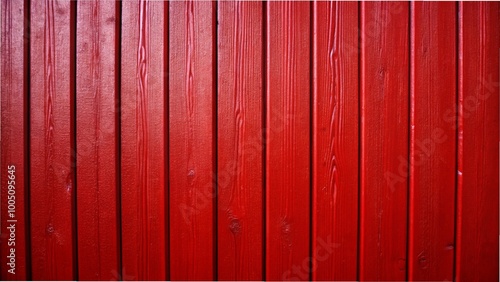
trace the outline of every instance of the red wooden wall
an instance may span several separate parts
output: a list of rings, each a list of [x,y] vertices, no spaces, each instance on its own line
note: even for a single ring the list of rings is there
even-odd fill
[[[499,281],[499,146],[499,96],[500,6],[498,2],[323,2],[195,1],[1,0],[1,224],[0,279],[7,280],[414,280]]]

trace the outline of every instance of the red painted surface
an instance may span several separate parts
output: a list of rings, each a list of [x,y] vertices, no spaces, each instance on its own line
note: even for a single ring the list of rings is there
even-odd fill
[[[455,3],[432,3],[416,2],[411,4],[411,74],[410,97],[411,101],[410,118],[410,177],[408,278],[412,280],[440,280],[453,281],[454,233],[454,203],[456,168],[456,117],[443,115],[448,111],[455,111],[457,92],[456,20],[457,9]]]
[[[358,92],[358,4],[354,2],[314,2],[313,7],[313,127],[313,189],[314,197],[312,210],[313,214],[312,252],[317,268],[312,277],[316,280],[356,280],[357,270],[358,195],[358,109],[359,105]],[[333,248],[324,245],[326,241],[334,244]]]
[[[1,188],[1,220],[0,274],[1,280],[30,280],[29,263],[30,255],[28,225],[28,175],[28,121],[28,78],[25,74],[28,70],[28,54],[29,50],[28,37],[25,33],[28,24],[29,12],[27,3],[20,0],[14,1],[2,1],[0,14],[1,20],[1,68],[1,158],[0,162]],[[16,262],[15,276],[8,272],[7,265],[12,258],[11,247],[16,247],[14,254]],[[11,237],[13,229],[16,235],[15,242]],[[10,208],[9,204],[16,204]],[[14,223],[14,229],[10,225]]]
[[[408,130],[409,114],[408,110],[409,70],[409,4],[404,2],[362,2],[360,13],[361,20],[360,93],[361,112],[360,191],[360,235],[359,280],[404,280],[406,275],[407,216],[408,163]]]
[[[266,81],[267,116],[266,127],[266,269],[266,280],[298,279],[309,280],[308,268],[302,269],[303,260],[307,260],[310,254],[309,244],[310,236],[310,147],[310,55],[310,2],[267,2],[266,19]]]
[[[78,265],[79,279],[88,280],[109,280],[118,278],[119,260],[119,206],[118,141],[118,88],[117,47],[119,20],[117,13],[118,6],[115,2],[82,1],[77,4],[77,76],[76,117],[77,121],[76,134],[76,179],[77,183]]]
[[[75,195],[75,158],[74,154],[75,144],[75,110],[74,106],[75,96],[75,46],[74,41],[75,35],[74,24],[76,2],[60,1],[41,1],[35,0],[31,2],[30,53],[30,211],[31,261],[32,280],[69,280],[76,279],[76,270]]]
[[[1,2],[1,103],[0,280],[283,280],[421,280],[498,281],[498,185],[500,4],[496,3],[353,2],[151,1],[141,0],[119,1],[14,0]],[[9,165],[16,165],[16,275],[9,273],[8,185]]]
[[[485,280],[498,280],[499,266],[498,255],[499,243],[498,238],[499,216],[498,210],[499,190],[499,149],[497,141],[499,140],[499,60],[500,38],[499,26],[500,18],[500,8],[499,3],[459,3],[459,74],[458,78],[459,86],[459,133],[458,170],[459,184],[458,188],[457,225],[456,276],[458,281]]]
[[[263,145],[263,116],[262,112],[263,98],[263,50],[262,46],[263,26],[263,3],[257,2],[237,1],[239,2],[220,2],[218,8],[218,105],[218,208],[218,273],[218,280],[263,280],[263,206]]]
[[[169,111],[170,116],[169,131],[170,211],[170,224],[173,228],[170,234],[170,267],[172,280],[214,280],[216,276],[215,260],[216,240],[215,236],[217,227],[215,223],[216,195],[216,160],[215,155],[216,145],[215,141],[216,131],[216,90],[215,85],[217,72],[215,67],[216,59],[216,44],[215,40],[216,26],[216,2],[180,1],[169,2],[170,25],[169,42],[170,46],[169,61]]]
[[[164,93],[166,89],[166,60],[168,51],[165,42],[166,27],[165,16],[166,12],[164,3],[157,1],[123,1],[122,6],[121,54],[121,197],[121,227],[122,243],[121,250],[122,268],[121,272],[123,279],[154,280],[167,280],[166,258],[168,253],[167,244],[167,207],[168,195],[165,163],[166,159],[167,107]]]

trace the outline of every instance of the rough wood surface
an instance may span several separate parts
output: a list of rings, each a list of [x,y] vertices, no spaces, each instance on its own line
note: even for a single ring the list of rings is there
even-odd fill
[[[218,280],[263,280],[263,195],[263,114],[263,37],[263,3],[242,1],[231,2],[219,1],[218,6],[218,105],[218,198]]]
[[[167,105],[165,100],[166,84],[166,57],[167,53],[165,3],[158,1],[136,0],[138,1],[123,1],[122,6],[121,54],[121,191],[122,265],[121,274],[124,279],[153,280],[167,280],[168,275],[166,265],[168,232],[167,210],[168,196],[166,174],[167,140]]]
[[[32,280],[74,280],[76,276],[75,189],[75,83],[74,79],[75,69],[75,49],[74,40],[76,31],[74,27],[76,2],[44,0],[31,0],[30,71],[30,189]]]
[[[456,110],[457,87],[456,20],[457,9],[456,3],[432,3],[416,2],[411,4],[411,74],[410,97],[411,101],[410,118],[410,187],[409,208],[408,279],[413,280],[453,281],[454,233],[454,221],[455,209],[454,205],[456,164],[456,116],[444,117],[443,112]]]
[[[78,266],[79,280],[103,280],[118,279],[120,248],[119,235],[119,163],[118,159],[119,141],[118,123],[119,105],[117,85],[119,77],[117,63],[118,59],[119,37],[117,30],[120,24],[118,10],[119,4],[109,1],[99,1],[80,1],[77,5],[77,39],[76,120],[76,142],[77,162],[76,171],[78,188],[77,193]]]
[[[310,16],[310,2],[267,2],[266,33],[266,88],[267,110],[266,135],[266,280],[298,279],[310,281],[310,269],[306,261],[306,269],[301,266],[310,255],[310,159]]]
[[[358,41],[358,2],[313,2],[313,108],[313,191],[313,220],[312,255],[316,264],[313,268],[313,280],[356,280],[357,275],[358,189]],[[336,244],[332,247],[326,246],[325,242]]]
[[[170,224],[174,228],[170,235],[171,280],[216,280],[216,233],[217,227],[215,223],[216,193],[216,145],[215,141],[216,131],[215,119],[216,115],[216,90],[215,85],[216,77],[215,58],[216,2],[182,1],[171,1],[170,6],[170,30],[169,39],[170,49],[169,66],[170,72],[169,77],[170,143]]]
[[[361,33],[360,81],[361,112],[360,205],[360,237],[359,280],[406,280],[407,213],[408,161],[409,87],[409,2],[362,2],[360,11]]]
[[[500,8],[499,3],[459,3],[459,109],[458,138],[459,142],[458,159],[457,231],[456,274],[456,281],[491,281],[498,280],[499,266],[499,243],[498,239],[499,217],[498,209],[499,193],[499,163],[498,159],[499,151],[498,143],[499,137],[499,84]]]
[[[1,130],[0,134],[1,144],[1,186],[1,224],[0,280],[29,280],[31,277],[29,260],[30,254],[29,244],[30,240],[29,226],[28,179],[29,174],[28,151],[28,111],[28,69],[29,35],[28,31],[29,25],[29,3],[21,0],[1,1],[0,19],[1,33],[1,60],[0,64],[1,88]],[[13,273],[8,271],[13,268],[6,264],[11,262],[11,247],[15,248],[15,265]],[[11,234],[15,234],[15,238],[11,238]]]

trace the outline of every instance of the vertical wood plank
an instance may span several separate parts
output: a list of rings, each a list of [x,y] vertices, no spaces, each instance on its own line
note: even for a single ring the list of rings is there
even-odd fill
[[[361,21],[361,148],[360,243],[359,280],[406,280],[407,201],[408,177],[408,131],[409,115],[408,111],[409,59],[409,4],[402,2],[361,2]]]
[[[167,192],[165,174],[166,166],[166,122],[167,114],[165,78],[166,43],[165,30],[165,6],[163,2],[155,1],[138,0],[122,2],[121,89],[121,152],[122,258],[123,267],[121,271],[124,279],[155,280],[167,280],[166,259],[168,252],[166,243],[167,239],[166,226],[168,226],[166,211]]]
[[[218,8],[218,145],[218,280],[263,280],[263,209],[262,134],[263,60],[262,56],[263,2],[230,1],[219,1]]]
[[[267,100],[266,167],[266,280],[310,279],[310,233],[310,107],[310,2],[286,2],[267,2],[267,26],[266,91]]]
[[[411,80],[410,175],[409,230],[408,279],[421,281],[440,280],[453,281],[454,234],[454,209],[456,163],[456,116],[444,117],[443,112],[456,110],[456,61],[456,3],[447,3],[413,2],[411,6]]]
[[[80,1],[77,5],[77,89],[76,95],[77,109],[77,126],[76,130],[77,154],[77,187],[78,259],[79,279],[86,280],[103,280],[118,279],[119,268],[119,244],[118,191],[117,186],[119,182],[117,169],[119,165],[117,150],[118,146],[117,117],[118,112],[117,89],[118,68],[116,64],[117,44],[117,15],[117,4],[113,1]]]
[[[29,234],[29,228],[27,215],[28,173],[27,149],[28,95],[28,63],[28,45],[29,36],[28,32],[29,24],[28,3],[21,0],[1,1],[1,121],[1,204],[1,253],[0,261],[1,269],[0,280],[30,280],[29,266]],[[14,255],[15,263],[9,266]],[[11,234],[16,236],[11,239]]]
[[[215,121],[215,49],[215,2],[181,1],[171,1],[170,6],[170,49],[169,66],[170,132],[170,222],[173,227],[170,237],[171,250],[170,255],[172,280],[216,280],[214,244],[217,240],[214,236],[215,228],[215,154],[215,136],[216,132]]]
[[[74,88],[75,84],[74,77],[75,57],[73,40],[75,36],[75,31],[72,26],[74,19],[75,2],[51,0],[40,1],[34,0],[31,4],[31,98],[30,167],[31,177],[30,182],[32,254],[32,279],[37,280],[76,280],[76,240],[74,229],[75,198],[74,151]]]
[[[499,265],[498,257],[499,253],[498,231],[499,225],[498,203],[499,199],[499,166],[498,161],[499,149],[497,141],[499,140],[499,82],[500,10],[499,3],[460,3],[459,12],[459,119],[459,151],[457,229],[456,281],[498,281]]]
[[[314,109],[313,118],[313,228],[312,249],[314,267],[313,280],[357,280],[357,272],[358,164],[358,2],[315,2],[313,12],[313,105]]]

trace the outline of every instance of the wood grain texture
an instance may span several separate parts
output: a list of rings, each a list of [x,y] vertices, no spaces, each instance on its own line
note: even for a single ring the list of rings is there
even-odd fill
[[[76,2],[47,0],[43,1],[33,0],[31,4],[31,72],[30,115],[31,119],[30,134],[30,169],[31,231],[32,279],[37,280],[76,280],[76,235],[74,231],[75,196],[74,129],[75,115],[74,108],[75,92],[74,70],[75,64],[74,42],[75,32],[72,25]]]
[[[20,0],[1,1],[1,64],[0,68],[1,94],[1,173],[1,225],[0,280],[30,280],[29,266],[29,247],[28,202],[26,201],[28,193],[28,161],[27,157],[28,135],[27,127],[28,117],[28,83],[28,45],[29,36],[27,29],[29,24],[28,3]],[[12,259],[11,248],[15,248],[15,266],[14,273],[8,272],[11,267],[7,265]],[[11,238],[11,229],[11,223],[15,228],[15,238]],[[12,175],[9,170],[13,171]]]
[[[315,1],[313,5],[313,115],[313,225],[312,250],[314,267],[313,280],[357,280],[357,243],[358,197],[358,30],[358,4],[354,2],[319,2]],[[335,245],[329,247],[325,246],[325,241]]]
[[[342,280],[497,281],[499,277],[498,207],[499,193],[499,114],[500,3],[243,1],[70,0],[6,0],[0,2],[0,111],[0,208],[0,280]],[[9,169],[15,164],[16,208],[16,275],[8,274],[9,236]]]
[[[309,246],[310,232],[310,87],[310,2],[267,2],[266,75],[267,82],[266,93],[267,104],[266,141],[266,276],[267,280],[310,279],[310,251]]]
[[[263,274],[263,168],[263,129],[262,107],[263,103],[263,37],[263,3],[239,1],[232,2],[220,1],[218,5],[218,127],[218,238],[218,280],[263,280]]]
[[[407,200],[408,179],[408,128],[409,118],[408,114],[409,50],[409,4],[402,2],[362,2],[361,7],[361,70],[360,74],[361,84],[361,153],[360,237],[359,280],[404,280],[406,275]]]
[[[458,196],[457,209],[457,234],[456,281],[498,281],[499,265],[498,257],[499,253],[498,231],[499,225],[498,203],[499,199],[499,164],[498,160],[499,150],[498,144],[499,136],[499,84],[500,8],[499,3],[459,3],[459,10],[459,140]]]
[[[453,281],[454,240],[454,223],[455,209],[453,200],[455,196],[456,155],[456,117],[447,118],[443,117],[443,112],[456,110],[456,80],[457,76],[456,37],[456,3],[432,3],[416,2],[411,4],[411,84],[410,169],[409,228],[408,279],[421,281],[440,280]]]
[[[170,3],[170,29],[169,36],[170,50],[169,67],[171,71],[169,75],[170,139],[170,224],[175,227],[170,235],[170,264],[172,280],[216,280],[215,256],[216,228],[215,222],[216,178],[215,152],[216,148],[215,137],[216,133],[215,120],[216,111],[215,84],[216,77],[215,60],[216,2],[174,1]]]
[[[119,39],[117,32],[117,3],[110,1],[80,1],[77,5],[77,89],[76,97],[77,115],[76,141],[77,145],[77,186],[78,260],[79,280],[103,280],[118,279],[120,249],[119,240],[119,218],[118,193],[119,173],[118,148],[119,134],[118,129],[117,71],[117,59]]]
[[[153,280],[166,280],[168,276],[166,265],[167,253],[167,213],[166,157],[167,111],[166,96],[166,60],[167,52],[165,6],[164,2],[140,0],[136,1],[126,1],[122,2],[121,59],[121,188],[122,260],[123,267],[121,271],[124,279]]]

